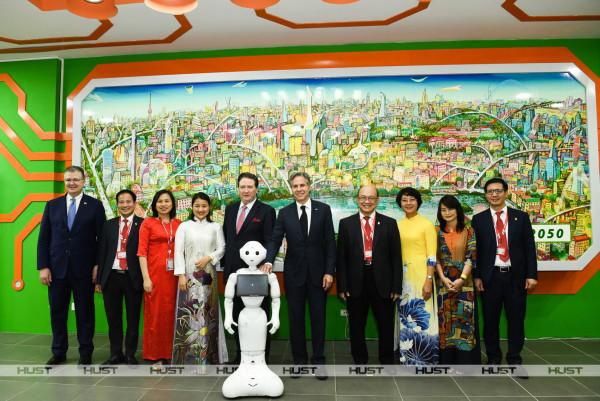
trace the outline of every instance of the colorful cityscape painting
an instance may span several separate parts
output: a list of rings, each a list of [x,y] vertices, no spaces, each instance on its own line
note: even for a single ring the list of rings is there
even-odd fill
[[[242,171],[256,174],[260,181],[259,198],[279,209],[293,199],[287,179],[292,171],[306,171],[312,178],[312,196],[332,205],[335,227],[341,218],[357,212],[356,191],[362,184],[376,185],[381,198],[378,211],[400,220],[404,217],[394,198],[401,187],[412,186],[420,191],[424,200],[420,213],[435,223],[438,201],[445,194],[454,194],[461,202],[468,218],[487,207],[481,184],[493,177],[501,177],[509,183],[508,205],[527,212],[535,228],[539,261],[577,260],[591,245],[592,227],[588,137],[585,87],[567,73],[507,73],[406,76],[378,76],[284,79],[104,87],[96,87],[81,104],[81,162],[86,172],[85,192],[103,200],[108,216],[116,215],[115,194],[122,188],[130,188],[137,194],[139,216],[147,214],[154,192],[165,187],[172,190],[177,201],[177,218],[188,219],[192,195],[200,190],[212,196],[213,220],[222,221],[225,205],[237,199],[236,178]]]

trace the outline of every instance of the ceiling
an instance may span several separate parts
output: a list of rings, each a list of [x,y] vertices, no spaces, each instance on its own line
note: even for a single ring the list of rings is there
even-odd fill
[[[87,0],[2,0],[0,7],[0,60],[49,57],[74,58],[129,54],[312,45],[339,45],[344,44],[476,40],[576,38],[600,38],[600,0],[301,0],[198,0],[197,8],[181,15],[174,15],[153,10],[141,0],[103,0],[114,16],[95,18],[82,17],[71,12],[77,7],[90,7]],[[187,2],[191,0],[149,0],[160,2]],[[237,4],[253,5],[259,9],[243,7]]]

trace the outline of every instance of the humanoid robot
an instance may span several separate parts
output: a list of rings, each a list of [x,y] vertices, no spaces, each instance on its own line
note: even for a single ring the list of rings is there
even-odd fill
[[[265,348],[268,324],[273,325],[269,331],[272,335],[279,328],[280,290],[277,278],[273,272],[268,275],[268,280],[272,302],[272,315],[271,320],[267,322],[266,312],[260,307],[264,296],[241,296],[245,307],[240,313],[237,323],[232,320],[233,308],[233,299],[235,295],[237,282],[240,275],[249,275],[264,274],[256,267],[266,256],[266,250],[258,241],[249,241],[240,250],[241,259],[250,267],[241,269],[229,276],[225,291],[225,316],[224,327],[230,334],[234,333],[231,325],[238,325],[241,353],[241,362],[237,370],[226,379],[222,387],[223,395],[227,398],[231,398],[251,396],[260,396],[279,397],[283,392],[283,382],[267,365],[265,359]]]

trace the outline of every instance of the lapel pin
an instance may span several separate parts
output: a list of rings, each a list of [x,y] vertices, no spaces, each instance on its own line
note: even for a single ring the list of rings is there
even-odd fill
[[[519,220],[515,217],[515,219],[514,217],[515,221]]]
[[[84,202],[84,205],[87,205],[87,202]]]
[[[137,226],[137,221],[136,223],[133,224]]]

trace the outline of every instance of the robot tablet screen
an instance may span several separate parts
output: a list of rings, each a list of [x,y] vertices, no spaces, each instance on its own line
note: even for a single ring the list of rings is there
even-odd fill
[[[268,276],[264,274],[239,274],[237,277],[236,296],[268,296]]]

